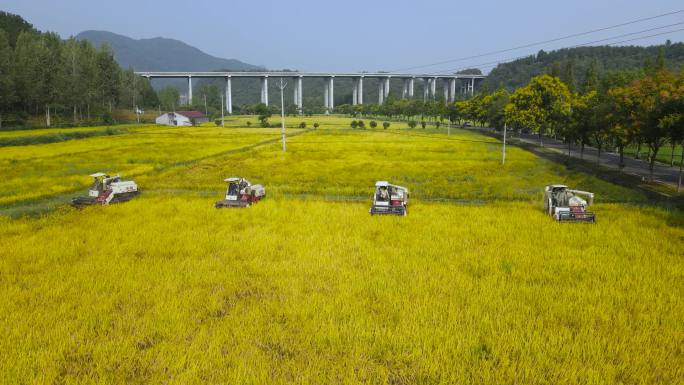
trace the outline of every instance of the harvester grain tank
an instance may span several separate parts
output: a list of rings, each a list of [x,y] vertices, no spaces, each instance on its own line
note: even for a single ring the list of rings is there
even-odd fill
[[[120,175],[110,176],[101,172],[89,175],[94,178],[93,184],[89,190],[88,196],[77,197],[73,198],[71,204],[78,208],[89,205],[106,205],[114,203],[123,202],[132,199],[139,194],[138,185],[133,181],[122,181]]]
[[[546,186],[544,190],[544,199],[545,211],[556,220],[560,222],[585,222],[594,223],[596,220],[596,215],[592,212],[587,211],[587,207],[593,205],[594,193],[579,190],[571,189],[564,185],[555,184]],[[586,200],[579,196],[583,196],[588,199]]]
[[[375,191],[373,198],[372,206],[369,211],[371,215],[399,215],[406,216],[409,196],[409,191],[407,188],[400,186],[391,184],[386,181],[377,181],[375,184]]]
[[[224,180],[228,184],[224,199],[215,203],[215,208],[242,208],[249,207],[250,205],[259,201],[265,197],[265,188],[259,184],[251,184],[247,179],[240,177],[231,177]]]

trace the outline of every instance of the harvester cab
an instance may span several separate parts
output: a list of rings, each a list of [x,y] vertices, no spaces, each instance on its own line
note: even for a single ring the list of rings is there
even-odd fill
[[[133,181],[121,181],[120,175],[110,176],[104,173],[99,172],[89,176],[94,177],[94,181],[88,192],[88,197],[77,197],[72,199],[71,205],[78,208],[88,205],[107,205],[113,203],[128,201],[140,193],[137,184]]]
[[[407,188],[397,185],[393,185],[386,181],[377,181],[375,185],[375,193],[374,193],[372,206],[369,211],[371,215],[384,215],[386,214],[407,216],[407,210],[409,191]]]
[[[216,202],[215,207],[218,208],[239,208],[248,207],[252,204],[257,202],[265,197],[265,188],[261,185],[257,184],[253,185],[247,180],[245,178],[237,177],[231,177],[224,180],[227,184],[227,189],[223,200]]]
[[[593,205],[594,193],[571,189],[564,185],[550,185],[545,187],[544,196],[545,211],[556,220],[560,222],[586,222],[593,223],[597,220],[594,213],[587,211],[587,207]],[[579,196],[583,196],[588,199],[586,200]]]

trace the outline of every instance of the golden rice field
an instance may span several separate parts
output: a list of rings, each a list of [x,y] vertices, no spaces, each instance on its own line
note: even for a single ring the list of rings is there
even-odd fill
[[[0,169],[4,173],[0,180],[0,204],[9,204],[71,192],[87,187],[91,182],[88,175],[97,171],[122,174],[132,178],[144,174],[155,174],[165,169],[189,164],[203,158],[214,156],[247,146],[279,138],[279,129],[219,129],[215,127],[179,128],[159,128],[155,126],[143,126],[135,129],[129,129],[121,135],[97,137],[53,143],[37,146],[15,146],[2,148],[0,154]]]
[[[130,128],[136,133],[111,136],[108,147],[97,137],[40,145],[0,149],[0,171],[13,176],[18,192],[3,186],[0,206],[0,266],[0,383],[19,384],[676,384],[684,384],[684,218],[680,211],[653,205],[642,194],[557,165],[517,148],[510,148],[505,166],[500,166],[500,146],[492,139],[468,132],[409,131],[397,122],[389,130],[349,131],[346,119],[314,117],[323,128],[310,131],[291,129],[287,153],[280,152],[280,144],[267,142],[279,129],[245,128],[241,116],[228,128]],[[144,194],[124,204],[75,210],[62,204],[37,216],[16,217],[15,205],[42,201],[88,185],[88,174],[108,165],[107,159],[123,147],[115,163],[105,170],[134,176]],[[597,192],[597,225],[556,224],[541,212],[541,187],[554,181]],[[411,188],[412,206],[408,217],[370,217],[368,212],[372,183],[385,178]],[[212,205],[223,194],[223,177],[240,174],[266,186],[268,199],[246,210],[215,210]],[[60,175],[72,181],[51,194],[31,196],[31,188]],[[70,170],[59,166],[79,161],[81,165]],[[24,158],[14,164],[6,150]]]

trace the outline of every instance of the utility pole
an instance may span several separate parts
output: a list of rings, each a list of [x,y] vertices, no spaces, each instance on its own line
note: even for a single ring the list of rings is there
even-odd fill
[[[225,127],[224,114],[224,101],[223,94],[221,94],[221,126],[224,127]]]
[[[505,164],[506,156],[506,142],[507,130],[507,126],[508,125],[504,124],[503,140],[502,160],[502,165]]]
[[[205,111],[205,115],[208,116],[207,102],[206,99],[206,93],[202,96],[204,96],[204,101]]]
[[[286,88],[287,83],[283,81],[283,78],[280,78],[280,82],[279,87],[280,87],[281,109],[281,128],[282,144],[282,148],[283,152],[286,152],[286,137],[285,131],[284,108],[284,95],[283,97],[285,86]]]

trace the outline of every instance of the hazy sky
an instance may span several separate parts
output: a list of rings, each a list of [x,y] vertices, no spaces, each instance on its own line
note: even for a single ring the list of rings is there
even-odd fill
[[[105,30],[136,38],[165,37],[179,39],[215,56],[233,58],[274,69],[286,68],[304,70],[356,71],[361,70],[394,70],[480,54],[586,31],[673,11],[684,9],[682,0],[577,0],[566,2],[544,0],[492,1],[419,0],[415,1],[387,0],[350,0],[331,2],[319,0],[258,1],[251,0],[170,0],[160,1],[138,0],[50,0],[3,0],[0,9],[21,15],[39,29],[53,31],[65,38],[88,29]],[[423,70],[440,70],[455,69],[533,53],[542,48],[547,50],[573,45],[676,23],[684,22],[684,12],[678,14],[599,33],[515,51],[428,67]],[[632,42],[640,45],[684,40],[684,30],[670,34]],[[684,28],[684,23],[680,25],[613,40],[617,41]]]

